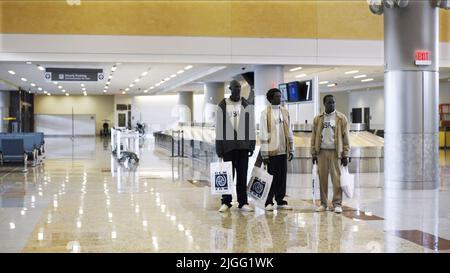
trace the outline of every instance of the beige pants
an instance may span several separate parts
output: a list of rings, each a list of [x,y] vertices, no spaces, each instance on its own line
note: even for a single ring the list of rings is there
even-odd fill
[[[318,157],[318,171],[320,183],[320,189],[321,205],[328,206],[328,177],[329,173],[331,176],[333,187],[333,196],[332,203],[334,207],[341,206],[342,202],[342,190],[340,186],[340,174],[341,176],[340,167],[340,161],[337,154],[336,150],[320,150]]]

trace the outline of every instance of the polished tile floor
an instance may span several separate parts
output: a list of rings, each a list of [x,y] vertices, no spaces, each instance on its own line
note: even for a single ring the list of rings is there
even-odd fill
[[[309,175],[290,174],[288,178],[288,201],[294,207],[294,211],[277,211],[265,213],[261,208],[251,213],[240,212],[234,205],[229,213],[219,213],[220,197],[211,195],[206,180],[205,167],[186,158],[170,158],[164,151],[154,148],[153,140],[149,139],[142,143],[141,160],[137,168],[122,166],[112,157],[108,140],[97,138],[46,138],[46,157],[43,163],[22,173],[23,166],[14,165],[0,167],[0,252],[258,252],[450,252],[450,151],[440,153],[441,186],[438,191],[383,191],[383,174],[356,174],[356,193],[351,200],[344,199],[344,212],[341,216],[332,212],[314,213],[314,207],[312,189]]]

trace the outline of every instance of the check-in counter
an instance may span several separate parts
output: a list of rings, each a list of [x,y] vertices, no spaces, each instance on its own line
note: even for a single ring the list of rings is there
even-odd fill
[[[215,150],[215,131],[213,127],[185,126],[179,126],[172,131],[158,132],[154,133],[155,138],[155,142],[158,147],[163,148],[171,154],[173,150],[174,156],[183,155],[200,161],[205,165],[218,160]],[[351,147],[349,169],[351,173],[383,172],[384,148],[384,139],[366,131],[350,131],[350,143]],[[310,144],[312,132],[304,131],[294,133],[294,142],[295,150],[294,159],[288,165],[288,171],[295,173],[310,173],[312,168],[312,161]],[[257,146],[260,144],[257,139]]]

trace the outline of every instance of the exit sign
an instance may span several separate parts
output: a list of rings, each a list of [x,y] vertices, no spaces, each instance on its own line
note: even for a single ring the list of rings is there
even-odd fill
[[[415,63],[417,66],[430,65],[432,64],[431,59],[431,52],[429,51],[419,50],[415,52]]]

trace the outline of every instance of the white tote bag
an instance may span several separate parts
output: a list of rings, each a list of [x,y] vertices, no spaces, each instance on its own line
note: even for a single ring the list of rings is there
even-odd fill
[[[340,179],[341,187],[343,191],[347,198],[351,198],[353,197],[354,189],[354,176],[349,173],[348,168],[347,166],[341,168],[341,174]]]
[[[228,194],[232,194],[233,190],[232,162],[225,162],[222,161],[218,162],[212,162],[210,165],[210,172],[211,190],[211,194],[216,195]]]
[[[254,200],[255,205],[261,208],[265,208],[265,204],[269,193],[273,178],[274,177],[265,170],[256,166],[254,166],[249,184],[247,186],[247,190],[248,196]]]

